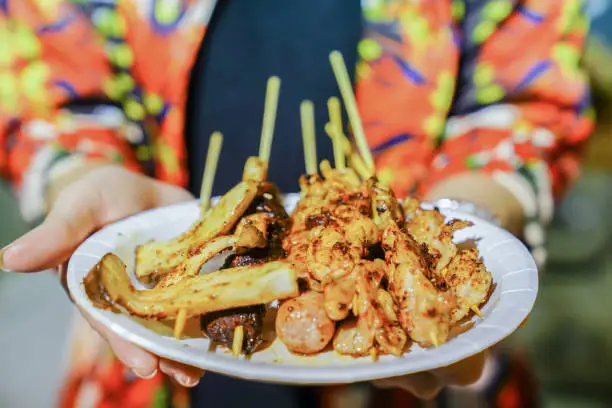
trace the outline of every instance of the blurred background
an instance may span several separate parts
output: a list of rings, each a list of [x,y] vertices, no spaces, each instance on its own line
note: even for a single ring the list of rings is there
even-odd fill
[[[612,407],[612,319],[608,314],[612,307],[612,212],[609,207],[612,202],[612,68],[612,5],[610,0],[588,0],[587,5],[593,23],[584,61],[591,75],[598,118],[598,128],[586,153],[583,176],[559,207],[549,233],[550,263],[542,274],[540,295],[535,309],[527,325],[511,338],[507,346],[522,349],[530,361],[543,388],[543,400],[545,408],[595,408]],[[72,308],[53,274],[26,276],[1,273],[0,281],[0,407],[44,408],[52,406],[61,373],[65,344]],[[4,245],[25,231],[27,227],[21,220],[7,184],[0,184],[0,244]],[[31,384],[36,384],[36,392],[32,392]]]

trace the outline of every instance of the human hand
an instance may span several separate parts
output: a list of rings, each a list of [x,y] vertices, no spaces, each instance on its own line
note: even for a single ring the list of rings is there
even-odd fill
[[[16,272],[34,272],[52,268],[59,268],[63,283],[65,276],[65,263],[78,245],[96,230],[108,224],[141,211],[192,199],[191,194],[184,190],[129,171],[117,166],[100,166],[90,171],[63,187],[52,203],[48,216],[42,224],[3,249],[0,255],[0,269]],[[119,360],[141,378],[152,378],[159,370],[172,377],[183,386],[190,387],[197,385],[203,372],[198,369],[160,358],[124,340],[93,320],[84,310],[79,310],[90,324],[109,344]]]
[[[409,392],[417,397],[421,399],[428,400],[435,398],[442,389],[447,386],[466,386],[475,383],[482,375],[486,358],[486,352],[483,352],[467,358],[452,365],[434,370],[405,376],[391,378],[375,381],[373,385],[383,388],[399,388]]]

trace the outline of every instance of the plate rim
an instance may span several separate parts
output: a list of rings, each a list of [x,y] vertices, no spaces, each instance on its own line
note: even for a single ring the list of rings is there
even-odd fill
[[[509,232],[488,221],[473,215],[451,210],[441,211],[447,217],[472,221],[474,224],[496,232],[506,237],[501,243],[505,245],[510,244],[527,256],[529,267],[516,271],[528,273],[532,287],[520,289],[527,298],[521,302],[521,309],[514,309],[521,316],[510,325],[491,327],[489,331],[497,331],[498,335],[490,335],[480,342],[462,339],[463,334],[435,349],[422,350],[416,353],[409,351],[403,356],[383,361],[328,365],[311,365],[253,362],[246,359],[237,359],[215,353],[207,352],[200,356],[195,366],[205,370],[248,380],[261,382],[303,385],[322,385],[350,383],[380,379],[426,371],[445,366],[478,353],[493,346],[511,335],[531,313],[535,303],[539,289],[538,269],[533,258],[523,243]],[[181,213],[181,209],[193,210],[197,205],[198,199],[146,210],[114,222],[94,233],[78,246],[69,261],[67,271],[67,280],[69,292],[77,307],[84,309],[95,321],[103,325],[120,337],[161,357],[187,364],[194,365],[187,347],[168,348],[169,343],[180,342],[156,333],[141,325],[137,321],[129,319],[133,323],[156,337],[150,338],[115,321],[112,317],[114,313],[96,308],[85,294],[80,275],[86,273],[84,268],[77,268],[78,257],[101,258],[104,254],[96,255],[85,252],[88,246],[95,243],[108,247],[108,253],[118,246],[116,240],[112,245],[99,238],[113,234],[117,236],[122,225],[130,223],[141,225],[138,220],[156,213]],[[485,319],[464,333],[473,333],[478,327],[487,328],[486,322],[489,315]],[[284,194],[286,201],[290,197],[295,200],[297,193]],[[460,358],[449,360],[449,354],[460,354]],[[166,222],[170,222],[172,217],[160,217]],[[416,359],[426,360],[420,364],[414,363]],[[500,292],[500,301],[504,294]],[[494,313],[498,305],[492,309]]]

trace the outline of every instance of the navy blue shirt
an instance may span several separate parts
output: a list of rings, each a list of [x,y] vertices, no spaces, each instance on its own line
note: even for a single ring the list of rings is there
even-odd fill
[[[217,129],[224,134],[224,142],[214,186],[214,194],[223,193],[240,180],[244,163],[248,156],[257,155],[263,114],[266,84],[269,75],[278,75],[282,80],[277,118],[269,168],[269,179],[285,192],[296,191],[298,178],[304,171],[299,105],[304,98],[315,102],[318,158],[332,158],[332,144],[322,128],[328,119],[327,98],[340,95],[329,63],[328,54],[333,49],[341,50],[350,69],[355,66],[357,55],[357,44],[361,35],[361,9],[359,0],[255,0],[220,0],[214,14],[192,72],[189,94],[186,133],[192,191],[198,194],[210,135]]]
[[[340,95],[328,59],[329,52],[335,48],[343,52],[348,68],[354,67],[357,55],[356,49],[361,33],[361,10],[359,0],[220,0],[213,16],[193,70],[189,92],[186,137],[191,179],[190,188],[195,194],[199,193],[209,136],[218,129],[225,135],[213,193],[220,195],[240,180],[244,163],[248,156],[257,155],[263,114],[266,83],[269,76],[278,75],[282,81],[277,119],[269,169],[269,179],[278,185],[281,191],[289,192],[298,190],[298,178],[304,171],[299,105],[303,99],[311,99],[315,104],[318,157],[332,159],[332,145],[322,128],[328,119],[327,98]],[[314,390],[243,381],[209,373],[192,393],[194,407],[258,407],[277,408],[314,406]]]

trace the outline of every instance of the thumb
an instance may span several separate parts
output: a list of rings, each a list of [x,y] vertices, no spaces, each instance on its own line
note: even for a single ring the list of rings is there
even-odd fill
[[[78,195],[75,190],[67,190],[58,197],[53,208],[43,223],[24,235],[2,250],[0,257],[0,268],[15,272],[33,272],[53,268],[66,261],[77,246],[101,224],[98,216],[101,212],[99,208],[101,200],[97,199],[95,189],[80,190]]]
[[[106,224],[153,207],[171,204],[191,199],[191,195],[181,188],[152,180],[146,177],[128,172],[124,170],[111,168],[99,173],[91,173],[89,179],[78,181],[61,192],[55,201],[51,211],[43,223],[8,246],[0,254],[0,268],[16,272],[32,272],[53,268],[66,261],[77,246],[93,232]]]

